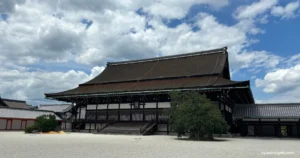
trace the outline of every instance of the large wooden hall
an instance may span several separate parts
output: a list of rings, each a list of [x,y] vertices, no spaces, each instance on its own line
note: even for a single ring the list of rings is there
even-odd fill
[[[109,62],[102,73],[86,83],[81,84],[76,88],[61,92],[55,93],[45,93],[46,98],[72,103],[73,106],[72,111],[74,113],[72,130],[90,132],[115,133],[156,134],[168,134],[171,132],[168,122],[169,117],[166,111],[171,108],[169,93],[172,91],[196,91],[200,94],[205,94],[220,110],[223,116],[231,128],[230,132],[235,132],[240,133],[244,130],[247,130],[246,123],[242,123],[244,118],[240,118],[235,119],[234,112],[236,105],[255,105],[249,81],[233,81],[230,74],[227,47],[216,49],[191,53],[138,60],[115,62]],[[261,118],[259,125],[263,124]]]

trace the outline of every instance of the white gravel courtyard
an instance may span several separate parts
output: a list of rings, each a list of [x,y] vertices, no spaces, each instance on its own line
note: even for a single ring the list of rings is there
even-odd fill
[[[300,140],[296,139],[259,138],[223,138],[224,141],[216,141],[212,142],[204,141],[196,141],[176,140],[176,136],[162,136],[158,135],[150,136],[107,135],[101,135],[78,133],[74,133],[62,135],[51,135],[29,134],[25,134],[21,132],[0,132],[0,158],[35,158],[39,157],[48,158],[68,158],[101,157],[105,158],[114,157],[147,158],[162,158],[167,157],[171,158],[178,157],[189,157],[194,158],[198,157],[207,158],[230,158],[234,157],[238,158],[275,157],[300,157]]]

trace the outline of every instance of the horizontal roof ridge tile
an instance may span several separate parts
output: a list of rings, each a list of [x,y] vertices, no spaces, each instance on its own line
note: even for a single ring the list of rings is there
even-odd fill
[[[224,48],[220,48],[214,49],[201,51],[189,53],[185,53],[181,54],[173,55],[158,57],[142,59],[132,60],[127,61],[111,62],[107,62],[107,64],[108,66],[113,65],[132,64],[135,63],[147,62],[156,61],[165,60],[181,58],[194,56],[205,55],[213,54],[218,53],[227,53],[227,47],[222,47]]]

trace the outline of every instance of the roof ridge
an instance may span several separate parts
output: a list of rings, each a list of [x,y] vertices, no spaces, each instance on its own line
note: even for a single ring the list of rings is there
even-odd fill
[[[20,100],[11,99],[1,98],[3,101],[10,101],[19,102],[26,103],[26,101]]]
[[[144,62],[157,61],[162,60],[166,60],[180,58],[188,57],[193,56],[205,55],[218,53],[223,52],[223,53],[227,53],[227,47],[223,47],[221,48],[214,49],[208,50],[200,51],[188,53],[184,53],[175,55],[164,56],[160,57],[149,58],[143,59],[131,60],[127,61],[113,62],[107,62],[107,65],[115,65],[130,64]]]
[[[42,107],[49,106],[59,106],[68,105],[72,105],[70,104],[42,104],[38,106],[40,107],[44,106]]]
[[[271,105],[280,106],[292,106],[299,105],[300,107],[300,103],[264,103],[260,104],[235,104],[238,106],[273,106]]]
[[[0,106],[0,110],[1,108],[6,109],[19,110],[33,111],[44,112],[54,112],[50,110],[46,110],[32,109],[28,109],[18,108],[8,107],[4,107]]]

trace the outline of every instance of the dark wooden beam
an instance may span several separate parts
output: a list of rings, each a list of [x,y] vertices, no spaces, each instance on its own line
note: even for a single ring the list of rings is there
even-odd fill
[[[108,111],[109,105],[109,99],[107,97],[107,103],[106,116],[106,120],[107,122],[109,118],[108,114],[109,116],[109,109]]]
[[[120,121],[120,107],[121,101],[121,97],[119,97],[118,111],[118,121]]]

